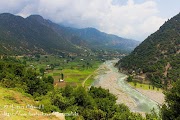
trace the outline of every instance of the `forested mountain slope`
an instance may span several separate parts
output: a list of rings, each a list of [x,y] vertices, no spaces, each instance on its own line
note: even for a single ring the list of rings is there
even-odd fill
[[[44,54],[48,53],[53,54],[58,54],[63,52],[72,53],[76,53],[80,54],[85,52],[86,51],[91,51],[92,47],[94,49],[101,49],[106,48],[111,49],[115,47],[117,49],[122,50],[126,49],[127,50],[132,50],[139,42],[127,39],[121,38],[117,36],[111,37],[114,35],[109,35],[105,33],[103,33],[93,28],[91,29],[87,28],[87,30],[85,29],[78,29],[69,27],[65,27],[54,23],[49,20],[47,20],[42,17],[38,15],[32,15],[26,18],[25,18],[7,13],[2,13],[4,14],[0,14],[0,54],[6,54],[10,55],[17,54],[30,54],[39,53]],[[90,31],[95,30],[95,33]],[[116,44],[113,46],[114,45],[112,45],[108,43]],[[118,45],[118,47],[115,46],[116,45]]]
[[[172,82],[172,81],[176,81],[180,76],[180,14],[179,14],[174,17],[163,24],[158,31],[157,31],[151,35],[146,39],[137,47],[134,50],[131,54],[125,57],[117,64],[121,69],[128,70],[129,73],[132,73],[133,70],[137,74],[141,74],[145,73],[146,74],[146,78],[150,80],[153,84],[159,87],[166,86]]]
[[[3,13],[5,14],[0,14],[0,43],[1,41],[0,48],[0,53],[3,54],[14,54],[41,53],[55,53],[68,51],[69,52],[79,52],[82,51],[69,41],[65,39],[61,36],[59,35],[52,29],[46,25],[41,23],[36,20],[29,17],[25,19],[21,17],[12,15],[13,14]],[[42,20],[47,21],[43,19],[42,17]]]
[[[92,48],[103,48],[118,49],[131,51],[141,42],[133,40],[120,37],[115,35],[109,34],[102,32],[101,32],[98,30],[94,28],[86,28],[82,29],[70,29],[70,31],[74,34],[78,35],[79,36],[85,40],[90,44]]]

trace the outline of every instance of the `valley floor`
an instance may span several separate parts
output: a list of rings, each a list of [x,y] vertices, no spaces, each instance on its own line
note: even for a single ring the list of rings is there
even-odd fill
[[[107,64],[103,64],[102,66],[101,64],[101,69],[99,69],[98,73],[100,74],[106,74],[106,77],[101,78],[97,76],[95,79],[99,81],[93,86],[100,87],[101,87],[105,89],[108,89],[110,93],[114,94],[117,98],[117,102],[118,104],[123,103],[127,105],[130,109],[136,107],[136,105],[132,98],[130,97],[120,89],[117,83],[117,79],[116,78],[118,74],[113,73],[110,71],[107,70],[109,70],[107,66],[105,65]],[[106,72],[103,73],[103,71],[107,71]]]
[[[124,103],[126,105],[130,108],[130,110],[137,112],[137,109],[138,105],[136,100],[131,97],[133,96],[129,96],[123,89],[122,90],[118,83],[118,79],[119,73],[113,72],[109,65],[107,64],[102,64],[98,72],[99,75],[95,78],[96,80],[93,85],[93,86],[100,87],[107,89],[109,89],[109,92],[117,96],[117,103]],[[144,95],[147,99],[144,100],[151,99],[150,106],[152,102],[156,104],[162,104],[164,101],[164,93],[163,95],[162,91],[150,90],[144,90],[140,88],[135,88],[129,85],[131,88],[139,92],[140,92],[140,94]],[[140,111],[140,113],[142,112],[144,111]],[[142,102],[140,101],[138,101],[138,102]]]
[[[150,90],[146,90],[139,88],[135,88],[136,90],[145,95],[151,99],[155,101],[159,104],[160,104],[160,105],[164,103],[165,99],[165,95],[161,92],[163,91]]]

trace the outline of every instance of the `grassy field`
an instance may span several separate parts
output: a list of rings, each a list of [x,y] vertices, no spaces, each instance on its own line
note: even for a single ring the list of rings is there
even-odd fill
[[[37,58],[38,57],[32,57],[24,58],[27,62],[26,61],[27,66],[34,68],[32,69],[36,69],[36,71],[40,73],[40,69],[42,69],[42,67],[45,71],[45,76],[51,76],[53,77],[55,81],[54,84],[58,86],[62,87],[68,84],[69,85],[78,86],[76,85],[81,85],[83,81],[97,69],[102,62],[102,61],[96,58],[92,57],[64,57],[64,58],[56,56],[48,55],[50,56],[41,56]],[[93,79],[92,77],[86,81],[85,86],[89,86],[93,81]],[[59,82],[62,76],[60,75],[63,74],[64,76],[64,82]]]
[[[32,108],[34,107],[38,107],[33,99],[34,98],[28,97],[28,96],[16,91],[5,88],[0,87],[0,119],[3,120],[37,120],[57,120],[57,118],[56,117],[49,114],[49,116],[46,116],[41,113],[38,109]],[[39,117],[38,115],[39,113]]]
[[[94,76],[92,75],[87,81],[86,79],[85,86],[86,87],[87,87],[91,85],[94,81]]]
[[[64,75],[64,82],[67,84],[71,84],[69,85],[73,84],[80,85],[89,75],[93,73],[96,68],[93,68],[89,69],[81,70],[75,69],[71,69],[55,70],[51,71],[47,74],[45,75],[49,76],[53,76],[54,79],[57,84],[59,81],[60,78],[61,80],[61,73],[65,74]],[[61,84],[60,82],[59,84]]]
[[[143,84],[138,82],[134,83],[136,82],[129,82],[127,83],[133,87],[138,88],[140,88],[146,90],[151,90],[162,91],[162,89],[156,87],[152,87],[154,86],[147,84]],[[135,86],[135,84],[136,84],[136,85]]]

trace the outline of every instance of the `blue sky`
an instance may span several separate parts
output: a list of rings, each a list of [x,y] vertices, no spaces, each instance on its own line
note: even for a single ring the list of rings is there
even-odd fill
[[[134,39],[142,41],[151,34],[157,30],[158,30],[161,25],[170,18],[174,16],[180,12],[180,0],[0,0],[0,13],[6,12],[21,16],[26,17],[32,14],[38,14],[42,16],[46,19],[49,19],[54,22],[61,24],[65,24],[65,25],[79,28],[92,27],[99,29],[101,31],[108,33],[115,34],[122,37]]]
[[[166,18],[170,18],[179,13],[180,11],[180,0],[156,0],[157,4],[157,6],[160,12],[159,11],[159,16],[166,17]]]

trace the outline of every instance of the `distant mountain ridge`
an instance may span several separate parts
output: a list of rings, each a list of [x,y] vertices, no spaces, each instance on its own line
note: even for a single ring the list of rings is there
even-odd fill
[[[166,22],[161,26],[159,30],[151,35],[146,39],[137,47],[134,50],[131,54],[125,57],[117,64],[120,68],[121,69],[129,71],[131,74],[133,70],[136,74],[146,74],[146,79],[149,79],[152,83],[154,85],[160,87],[167,86],[171,84],[173,82],[180,78],[180,12],[179,14],[175,16]]]
[[[41,16],[37,15],[32,15],[26,18],[25,18],[7,13],[2,13],[4,14],[0,14],[0,54],[29,54],[38,53],[45,54],[50,53],[57,54],[62,52],[83,53],[86,51],[91,51],[92,48],[99,48],[101,49],[108,48],[112,49],[113,47],[117,49],[124,50],[124,49],[128,50],[132,50],[139,42],[133,41],[134,40],[125,39],[115,36],[115,38],[111,37],[114,35],[109,35],[105,33],[103,33],[93,28],[79,29],[67,27],[62,26],[45,19]],[[119,43],[113,45],[112,43]]]
[[[102,32],[101,32],[94,28],[86,28],[82,29],[78,29],[74,30],[76,29],[70,30],[82,38],[86,40],[93,46],[95,47],[99,47],[100,46],[104,48],[119,49],[119,48],[127,50],[133,50],[140,42],[134,40],[128,39],[123,38],[116,35],[109,34]]]

